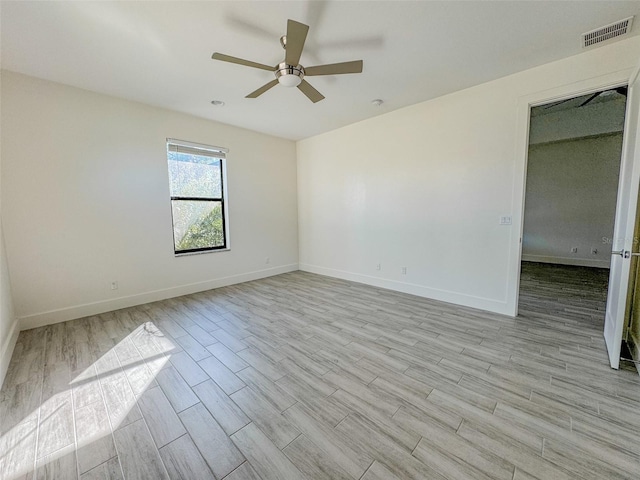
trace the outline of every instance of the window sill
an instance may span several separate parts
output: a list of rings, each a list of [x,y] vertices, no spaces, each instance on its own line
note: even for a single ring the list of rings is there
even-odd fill
[[[217,249],[198,251],[193,252],[175,253],[174,254],[175,257],[179,257],[197,255],[208,254],[222,252],[227,252],[231,250],[230,248],[226,248],[222,249]]]

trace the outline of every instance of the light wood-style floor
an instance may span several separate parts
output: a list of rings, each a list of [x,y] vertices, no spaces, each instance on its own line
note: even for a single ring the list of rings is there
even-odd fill
[[[524,264],[520,318],[514,319],[302,272],[285,275],[22,332],[0,396],[0,478],[73,479],[223,479],[227,480],[348,479],[379,480],[412,479],[638,479],[640,475],[640,377],[632,371],[612,371],[608,366],[602,334],[606,273],[597,270]]]

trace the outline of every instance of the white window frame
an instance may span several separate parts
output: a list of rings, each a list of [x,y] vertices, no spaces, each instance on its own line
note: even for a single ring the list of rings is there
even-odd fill
[[[172,201],[176,200],[188,200],[188,197],[175,197],[170,195],[171,229],[171,234],[174,245],[174,254],[176,257],[228,251],[231,249],[228,207],[227,161],[227,155],[229,151],[227,148],[214,146],[170,138],[166,138],[166,147],[167,161],[171,145],[188,149],[196,153],[200,151],[207,156],[219,159],[221,163],[221,177],[223,229],[224,239],[224,246],[218,247],[208,247],[196,250],[178,251],[177,252],[175,242]],[[171,178],[169,178],[169,185],[171,185]]]

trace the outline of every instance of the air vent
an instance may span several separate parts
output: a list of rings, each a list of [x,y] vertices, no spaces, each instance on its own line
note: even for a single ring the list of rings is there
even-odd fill
[[[632,23],[634,18],[633,16],[582,34],[582,46],[585,48],[628,33],[631,31]]]

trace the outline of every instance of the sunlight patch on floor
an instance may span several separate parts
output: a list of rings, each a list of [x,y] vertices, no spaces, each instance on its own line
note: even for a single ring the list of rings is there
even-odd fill
[[[104,462],[113,456],[109,452],[116,451],[110,434],[122,425],[128,424],[138,396],[155,383],[155,377],[167,363],[172,352],[176,351],[176,346],[150,321],[138,327],[70,381],[65,365],[45,371],[45,379],[39,408],[31,412],[0,436],[0,479],[16,480],[38,469],[38,475],[53,476],[63,462],[77,462],[80,475],[95,466],[96,456],[104,455]]]

